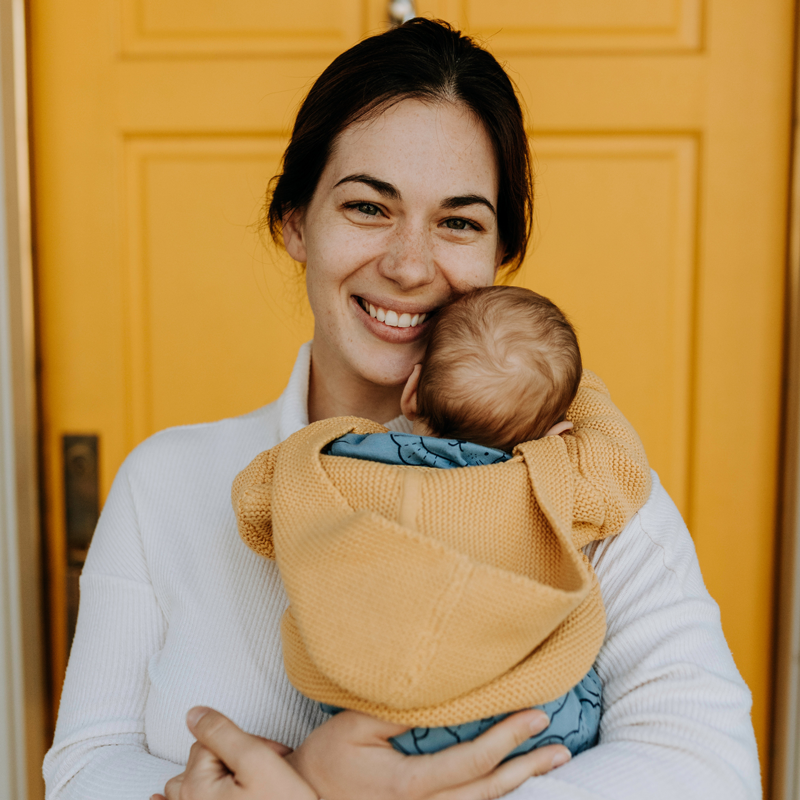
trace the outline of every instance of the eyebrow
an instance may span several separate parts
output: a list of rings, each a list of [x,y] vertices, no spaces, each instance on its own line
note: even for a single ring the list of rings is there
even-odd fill
[[[334,188],[346,183],[362,183],[369,186],[383,196],[395,200],[399,200],[401,196],[399,190],[392,184],[373,177],[366,174],[354,174],[345,177],[336,183]]]
[[[347,183],[362,183],[372,188],[381,195],[390,199],[397,200],[401,199],[400,191],[392,184],[374,177],[367,174],[355,174],[344,177],[336,183],[334,188]],[[496,210],[493,204],[486,198],[477,194],[470,194],[446,198],[439,206],[444,209],[453,210],[464,208],[473,205],[482,205],[488,208],[496,218]]]
[[[448,198],[442,202],[441,207],[447,209],[458,209],[477,204],[486,206],[496,218],[496,211],[492,203],[486,198],[480,195],[471,194],[469,195],[457,196]]]

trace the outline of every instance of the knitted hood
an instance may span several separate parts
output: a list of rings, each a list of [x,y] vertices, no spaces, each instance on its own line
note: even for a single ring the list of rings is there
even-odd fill
[[[327,444],[346,433],[374,433],[386,428],[359,418],[335,418],[312,424],[255,460],[235,481],[233,497],[242,537],[257,553],[277,559],[290,603],[282,624],[285,664],[290,681],[310,698],[410,725],[448,725],[554,700],[580,681],[595,660],[605,635],[605,617],[598,585],[589,563],[573,541],[577,487],[565,439],[555,436],[517,446],[510,462],[451,470],[389,465],[321,454]]]

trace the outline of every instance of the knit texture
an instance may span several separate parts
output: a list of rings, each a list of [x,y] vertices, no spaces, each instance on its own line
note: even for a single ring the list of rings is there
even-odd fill
[[[518,445],[510,462],[453,470],[398,466],[320,455],[329,443],[348,433],[364,434],[387,431],[369,420],[345,417],[317,422],[256,459],[234,482],[233,498],[242,537],[250,547],[266,557],[276,556],[291,604],[282,621],[285,666],[292,684],[311,698],[417,727],[451,725],[552,701],[577,684],[595,660],[605,635],[605,616],[595,576],[573,540],[600,539],[618,531],[645,501],[650,489],[649,469],[637,435],[613,405],[600,379],[588,373],[571,413],[581,444],[554,436]],[[593,436],[600,419],[604,433]],[[574,465],[582,464],[591,482]]]

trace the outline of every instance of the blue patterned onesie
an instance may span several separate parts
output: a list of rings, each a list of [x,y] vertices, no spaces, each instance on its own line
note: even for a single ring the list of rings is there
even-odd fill
[[[511,456],[506,452],[468,442],[392,432],[369,434],[348,434],[329,444],[328,454],[377,461],[389,464],[448,468],[491,464],[508,460]],[[563,744],[575,755],[597,744],[601,711],[602,686],[593,667],[580,683],[560,698],[536,707],[545,711],[550,719],[549,727],[517,747],[508,757],[526,753],[535,748],[550,744]],[[414,728],[390,740],[395,749],[408,755],[434,753],[460,742],[472,740],[509,714],[501,714],[479,720],[451,726],[431,728]],[[321,704],[324,711],[333,714],[343,710],[326,704]]]

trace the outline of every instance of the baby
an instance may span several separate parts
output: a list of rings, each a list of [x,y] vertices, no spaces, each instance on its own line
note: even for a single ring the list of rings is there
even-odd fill
[[[400,410],[413,424],[412,434],[391,433],[363,436],[347,435],[331,445],[330,454],[425,466],[469,466],[507,460],[516,444],[562,433],[573,427],[564,417],[578,390],[582,374],[581,356],[576,336],[566,317],[550,300],[527,289],[496,285],[471,291],[440,311],[422,363],[415,367],[404,388]],[[420,437],[437,437],[448,442],[421,442]],[[403,451],[395,458],[391,442]],[[387,460],[380,454],[386,446]],[[446,465],[440,459],[453,462]]]
[[[445,468],[501,463],[511,458],[511,452],[517,444],[563,433],[574,426],[564,418],[578,390],[583,371],[576,333],[562,312],[550,300],[525,288],[496,286],[471,291],[440,311],[423,360],[415,367],[403,391],[400,410],[413,424],[412,434],[397,433],[347,434],[331,443],[328,453],[386,463]],[[563,743],[575,755],[596,743],[601,707],[601,685],[593,667],[579,684],[562,697],[538,707],[550,716],[550,727],[517,748],[512,755],[519,755],[544,744]],[[505,717],[504,713],[468,723],[432,728],[415,728],[391,740],[395,748],[409,754],[432,753],[456,743],[472,739]],[[339,709],[323,704],[324,710],[335,713]]]
[[[476,736],[515,710],[536,705],[550,716],[551,725],[515,750],[514,756],[544,744],[562,743],[575,754],[596,743],[601,709],[601,684],[592,667],[606,627],[598,583],[580,547],[618,532],[649,494],[649,469],[637,436],[612,404],[601,382],[583,370],[575,332],[559,309],[544,297],[517,287],[489,287],[471,291],[440,311],[422,363],[416,366],[403,391],[401,408],[413,425],[413,433],[394,433],[364,419],[340,418],[314,423],[260,456],[236,480],[232,493],[242,539],[259,554],[278,559],[290,604],[282,625],[285,665],[292,684],[332,713],[347,707],[412,726],[391,743],[407,754],[430,753]],[[575,424],[574,436],[558,437]]]

